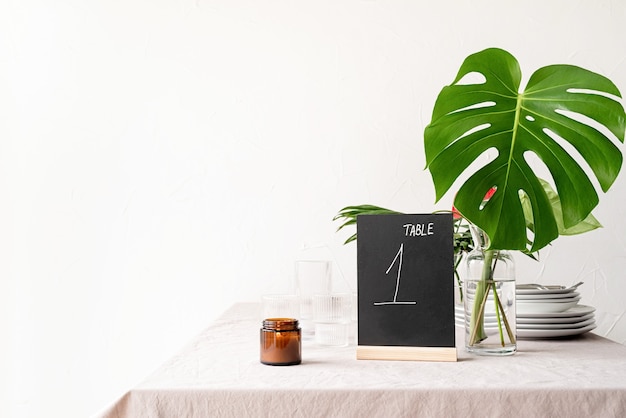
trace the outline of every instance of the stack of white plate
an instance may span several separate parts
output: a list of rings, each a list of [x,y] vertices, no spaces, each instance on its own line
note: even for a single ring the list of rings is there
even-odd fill
[[[518,285],[516,292],[516,310],[517,334],[518,338],[548,338],[572,336],[585,333],[596,328],[594,313],[596,308],[578,304],[580,296],[575,287],[555,286],[544,286],[540,288]],[[464,327],[465,323],[463,306],[455,305],[455,322],[457,326]],[[495,312],[486,312],[485,317],[485,328],[497,327]]]
[[[570,336],[582,334],[596,328],[594,313],[596,308],[578,304],[581,297],[576,290],[576,286],[569,287],[561,286],[546,286],[536,287],[525,285],[518,285],[516,292],[517,336],[521,338],[545,338]]]
[[[594,314],[595,308],[584,305],[576,305],[562,312],[517,314],[517,334],[518,338],[547,338],[571,336],[585,333],[596,328],[596,324]]]

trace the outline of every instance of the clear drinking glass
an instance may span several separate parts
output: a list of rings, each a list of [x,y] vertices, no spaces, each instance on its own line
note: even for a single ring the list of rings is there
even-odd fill
[[[315,294],[329,294],[331,290],[331,262],[327,260],[299,260],[295,262],[295,292],[300,299],[300,312],[302,321],[310,321],[312,318],[312,296]]]
[[[349,345],[350,328],[352,316],[353,293],[332,293],[330,294],[317,294],[312,296],[313,320],[315,331],[315,342],[321,345],[336,346],[345,346]]]
[[[261,319],[274,318],[287,318],[300,319],[300,301],[297,295],[293,294],[265,294],[261,296],[262,308]]]

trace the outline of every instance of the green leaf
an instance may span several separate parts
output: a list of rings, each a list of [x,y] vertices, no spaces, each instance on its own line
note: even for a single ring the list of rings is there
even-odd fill
[[[334,216],[333,221],[341,220],[345,221],[337,228],[337,232],[347,226],[356,225],[358,215],[398,214],[399,212],[372,205],[357,205],[345,207],[338,212],[338,214]],[[343,244],[347,244],[357,239],[357,233],[353,233]]]
[[[463,63],[452,85],[443,88],[436,101],[431,122],[425,129],[424,140],[427,165],[434,182],[437,202],[446,193],[461,174],[470,175],[456,193],[454,205],[462,215],[487,233],[493,249],[538,251],[559,236],[559,222],[563,225],[562,231],[568,231],[584,222],[598,202],[598,196],[593,184],[580,164],[584,162],[595,177],[602,190],[607,192],[622,167],[622,154],[616,143],[624,141],[626,113],[617,98],[622,97],[616,86],[607,78],[582,68],[569,65],[553,65],[539,69],[531,77],[523,93],[519,93],[521,73],[517,60],[505,50],[491,48],[469,56]],[[562,213],[555,212],[541,182],[528,162],[528,154],[535,154],[549,171],[558,194]],[[493,158],[477,168],[474,164],[488,150]],[[485,82],[465,83],[464,77],[481,74]],[[492,186],[498,190],[484,205],[483,198]],[[529,215],[524,213],[522,197],[530,203]],[[529,230],[525,219],[530,216],[534,230]]]
[[[558,225],[559,235],[575,235],[590,231],[602,227],[599,221],[591,213],[582,221],[572,227],[566,228],[565,227],[562,221],[562,209],[559,197],[548,182],[542,179],[539,179],[550,202]],[[531,206],[530,202],[524,194],[521,199],[523,207],[525,213],[530,214],[527,217],[527,227],[532,231],[534,231],[534,226],[531,213]]]

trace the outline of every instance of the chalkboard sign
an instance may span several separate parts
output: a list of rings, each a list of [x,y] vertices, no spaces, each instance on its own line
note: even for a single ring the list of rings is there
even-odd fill
[[[362,215],[357,217],[358,309],[358,336],[357,359],[411,360],[456,361],[453,282],[453,222],[451,214],[434,214]]]

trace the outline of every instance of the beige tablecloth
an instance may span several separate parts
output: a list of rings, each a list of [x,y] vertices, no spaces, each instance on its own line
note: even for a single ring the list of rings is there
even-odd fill
[[[355,346],[340,348],[317,347],[312,341],[303,341],[303,363],[297,366],[277,367],[262,365],[259,361],[259,306],[255,304],[236,304],[177,355],[139,385],[127,393],[104,413],[104,417],[403,417],[626,417],[626,347],[591,333],[569,339],[549,340],[519,340],[519,353],[508,357],[480,357],[464,353],[462,334],[457,335],[458,362],[367,361],[355,359]]]

